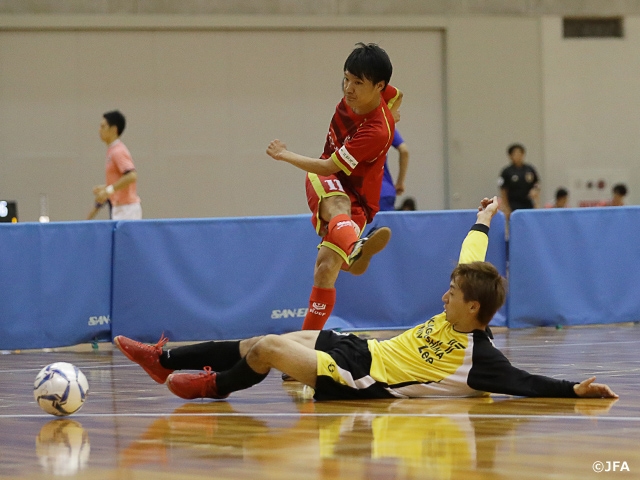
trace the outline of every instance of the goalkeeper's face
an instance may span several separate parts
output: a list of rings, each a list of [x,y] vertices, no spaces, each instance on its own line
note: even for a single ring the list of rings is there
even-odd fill
[[[479,309],[479,302],[475,301],[466,301],[463,292],[459,287],[454,278],[450,283],[450,287],[445,293],[442,298],[444,305],[444,310],[446,314],[446,320],[455,327],[457,326],[463,329],[457,328],[458,331],[462,331],[475,322],[477,322],[477,313]]]

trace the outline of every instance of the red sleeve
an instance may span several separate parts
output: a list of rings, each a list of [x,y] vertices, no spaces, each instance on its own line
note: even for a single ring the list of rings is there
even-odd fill
[[[392,140],[393,134],[393,128],[386,120],[383,125],[377,124],[365,125],[361,128],[338,150],[332,154],[333,161],[349,176],[360,162],[368,162],[373,161],[388,150]]]
[[[400,91],[391,85],[389,83],[381,94],[383,99],[387,104],[388,107],[391,108],[400,95]]]

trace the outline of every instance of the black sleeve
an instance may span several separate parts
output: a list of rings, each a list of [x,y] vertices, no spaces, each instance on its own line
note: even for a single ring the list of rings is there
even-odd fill
[[[474,335],[474,343],[472,357],[472,365],[467,382],[468,386],[476,390],[480,391],[518,396],[539,397],[577,398],[573,387],[576,383],[563,380],[559,380],[540,375],[534,375],[513,366],[505,356],[491,344],[485,332],[476,331]]]
[[[501,188],[508,189],[510,185],[510,177],[508,174],[508,167],[504,169],[503,169],[500,175],[503,181]]]
[[[478,231],[484,233],[488,235],[490,227],[486,225],[479,223],[475,223],[470,229],[470,231]]]
[[[534,176],[534,186],[537,182],[538,184],[540,180],[536,170],[533,166],[529,165],[529,167],[531,170]]]

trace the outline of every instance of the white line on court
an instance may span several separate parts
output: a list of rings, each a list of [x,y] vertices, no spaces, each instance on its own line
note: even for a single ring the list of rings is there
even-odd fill
[[[79,413],[64,417],[57,417],[46,414],[0,414],[0,419],[19,418],[48,418],[52,419],[59,418],[102,418],[123,417],[130,418],[134,417],[149,418],[172,416],[173,417],[253,417],[264,418],[339,417],[359,416],[366,414],[378,417],[404,417],[427,418],[460,418],[493,419],[568,420],[591,420],[640,423],[640,417],[623,417],[576,415],[540,415],[492,414],[476,414],[456,413],[452,414],[420,413],[382,413],[368,412],[346,413],[240,413],[132,413],[104,414],[85,414]]]
[[[514,348],[521,349],[534,348],[555,347],[562,346],[563,348],[567,347],[588,346],[618,345],[625,344],[637,344],[637,341],[625,341],[603,342],[579,343],[563,343],[560,339],[556,342],[552,341],[545,341],[545,343],[536,345],[518,345],[511,341],[509,346],[502,340],[498,342],[494,340],[494,343],[499,344],[500,349]]]
[[[138,367],[138,365],[134,363],[129,364],[115,365],[116,364],[88,365],[82,365],[78,367],[82,370],[98,369],[102,369],[106,370],[114,368],[123,368]],[[32,371],[39,372],[42,367],[36,367],[32,368],[15,369],[7,370],[0,370],[0,374],[3,373],[16,373]],[[78,366],[78,363],[74,363],[74,365]]]

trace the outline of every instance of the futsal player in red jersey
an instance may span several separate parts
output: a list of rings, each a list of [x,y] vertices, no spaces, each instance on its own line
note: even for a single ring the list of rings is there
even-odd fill
[[[372,256],[385,247],[391,235],[390,229],[386,227],[373,230],[367,237],[360,238],[361,233],[379,210],[379,200],[386,156],[393,139],[395,128],[394,117],[402,101],[402,93],[389,84],[392,72],[392,64],[386,52],[377,45],[358,43],[344,63],[343,97],[337,106],[330,125],[322,155],[319,159],[308,157],[289,151],[281,140],[272,140],[267,149],[267,154],[276,160],[287,162],[307,172],[306,183],[307,200],[312,213],[312,222],[322,241],[319,247],[314,273],[314,283],[309,301],[309,309],[302,326],[303,330],[321,330],[332,312],[336,299],[335,283],[341,268],[359,276],[366,271]]]

